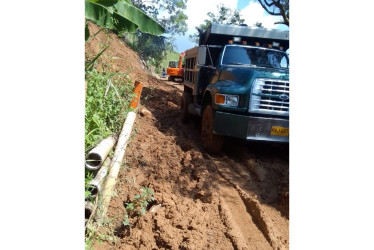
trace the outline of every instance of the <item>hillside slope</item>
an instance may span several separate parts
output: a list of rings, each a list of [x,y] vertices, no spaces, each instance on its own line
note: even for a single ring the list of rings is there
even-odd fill
[[[136,52],[135,52],[120,39],[111,31],[101,30],[98,34],[86,43],[85,48],[85,59],[93,59],[107,44],[110,47],[102,54],[98,60],[98,65],[104,65],[106,71],[112,72],[127,73],[132,80],[142,80],[148,73],[144,64]],[[94,24],[90,22],[89,25],[90,34],[91,36],[99,31],[101,28]]]

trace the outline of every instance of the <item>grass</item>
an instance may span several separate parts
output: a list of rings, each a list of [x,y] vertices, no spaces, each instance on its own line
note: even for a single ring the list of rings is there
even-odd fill
[[[114,227],[110,219],[104,222],[103,225],[100,225],[92,223],[88,224],[86,229],[85,250],[89,250],[93,249],[93,245],[95,241],[101,244],[103,240],[110,242],[115,243],[117,239],[114,233]]]
[[[86,100],[85,125],[85,147],[87,151],[103,139],[109,135],[119,133],[128,112],[130,111],[129,104],[133,96],[133,86],[127,74],[100,72],[95,69],[86,72],[87,89]]]

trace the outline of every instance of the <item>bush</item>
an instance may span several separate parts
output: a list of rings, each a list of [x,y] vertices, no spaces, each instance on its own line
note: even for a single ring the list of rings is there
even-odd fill
[[[119,134],[127,114],[130,109],[129,104],[133,96],[133,86],[129,79],[127,74],[99,72],[95,69],[86,72],[87,90],[86,96],[85,129],[85,147],[87,151],[103,139],[108,136],[115,133]]]

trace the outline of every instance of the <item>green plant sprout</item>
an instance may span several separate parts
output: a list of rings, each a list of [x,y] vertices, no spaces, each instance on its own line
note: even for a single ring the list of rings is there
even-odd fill
[[[135,195],[132,201],[133,202],[125,203],[126,210],[127,212],[125,220],[123,222],[124,225],[130,225],[129,221],[129,217],[136,216],[141,216],[145,215],[147,206],[151,203],[150,202],[154,201],[154,193],[152,189],[147,187],[141,187],[141,194],[139,194]]]

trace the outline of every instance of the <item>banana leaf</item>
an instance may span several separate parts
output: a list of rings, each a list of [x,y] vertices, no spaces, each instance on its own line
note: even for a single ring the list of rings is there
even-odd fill
[[[127,32],[131,33],[136,31],[138,29],[143,32],[148,33],[154,35],[159,35],[165,32],[164,28],[155,21],[140,10],[132,5],[130,1],[112,0],[85,0],[85,17],[100,26],[120,32]]]
[[[131,32],[129,33],[135,32],[138,26],[134,23],[115,12],[114,11],[113,7],[108,7],[86,0],[85,3],[85,15],[86,19],[90,20],[99,26],[107,28],[112,30],[116,30],[120,32]]]
[[[143,12],[131,4],[128,3],[123,1],[119,1],[113,6],[117,9],[118,13],[134,23],[138,25],[138,29],[144,33],[148,33],[154,35],[160,35],[164,33],[165,29],[159,24],[154,20]]]

